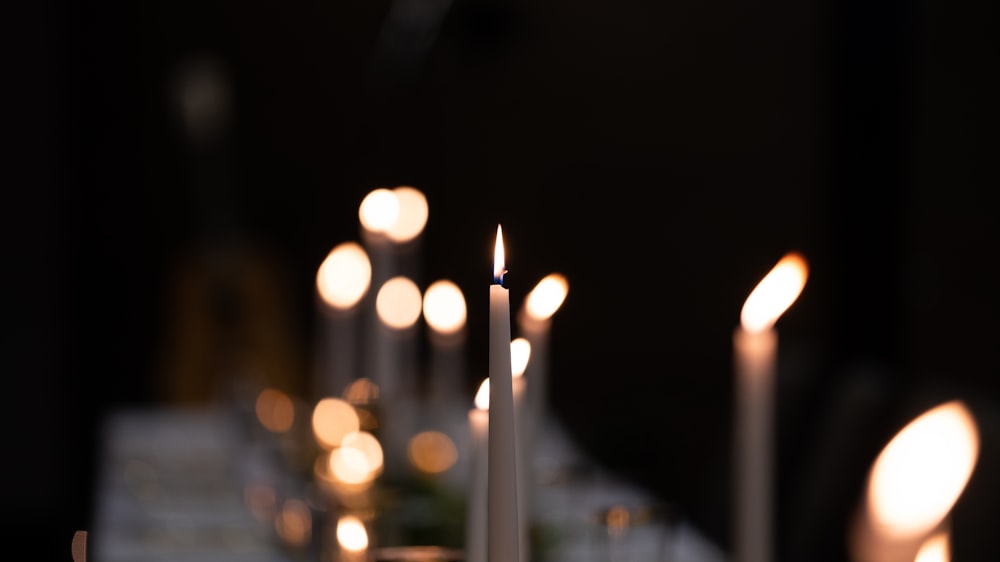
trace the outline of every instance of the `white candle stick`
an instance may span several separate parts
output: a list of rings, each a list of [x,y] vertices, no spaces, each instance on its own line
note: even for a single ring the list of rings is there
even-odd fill
[[[489,377],[482,381],[475,397],[475,407],[468,412],[471,441],[471,452],[472,458],[469,484],[466,520],[465,562],[487,562],[488,558],[487,542],[488,514],[487,500],[488,468],[489,385]]]
[[[773,558],[773,514],[774,403],[777,351],[777,334],[773,327],[777,320],[798,297],[804,286],[808,271],[805,260],[797,253],[792,252],[783,257],[760,282],[746,299],[741,315],[741,326],[735,330],[733,341],[736,378],[734,443],[735,493],[734,504],[735,562],[771,562]]]
[[[399,202],[395,192],[386,188],[377,188],[368,193],[359,205],[359,217],[362,241],[370,259],[372,271],[371,290],[365,304],[365,329],[363,374],[380,387],[380,400],[390,403],[395,398],[398,382],[395,378],[395,372],[387,372],[388,357],[392,356],[394,347],[390,340],[389,333],[379,319],[376,310],[376,298],[384,283],[396,275],[397,268],[394,257],[393,243],[386,233],[396,222],[399,215]]]
[[[357,242],[343,242],[332,249],[317,270],[316,287],[320,305],[318,317],[314,390],[316,400],[330,396],[340,396],[351,382],[358,377],[359,369],[357,357],[357,315],[360,300],[366,295],[371,281],[371,265],[365,250]]]
[[[489,325],[490,329],[489,352],[490,404],[488,490],[488,550],[490,562],[517,562],[519,555],[519,531],[517,517],[517,473],[514,408],[510,346],[511,339],[509,293],[502,283],[505,272],[505,259],[501,228],[498,224],[494,259],[493,282],[490,287]]]
[[[447,280],[438,280],[431,284],[424,293],[423,304],[424,319],[430,331],[429,337],[431,346],[429,392],[431,407],[440,414],[445,414],[439,410],[450,410],[461,394],[465,368],[465,347],[467,310],[465,300],[460,288],[454,282]]]
[[[923,543],[937,531],[947,531],[947,516],[965,488],[977,462],[979,449],[979,433],[974,417],[963,402],[954,400],[931,408],[907,424],[884,448],[871,468],[865,497],[852,521],[850,541],[851,559],[857,562],[912,562],[917,557]]]

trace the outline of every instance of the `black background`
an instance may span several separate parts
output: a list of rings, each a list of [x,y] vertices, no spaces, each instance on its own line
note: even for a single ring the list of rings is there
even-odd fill
[[[931,405],[960,396],[974,408],[984,438],[980,464],[954,515],[955,560],[986,560],[991,551],[1000,429],[997,410],[1000,224],[997,203],[997,7],[990,2],[643,2],[454,0],[425,54],[415,50],[415,35],[388,25],[388,1],[324,2],[152,2],[44,3],[9,8],[8,138],[5,228],[8,336],[4,338],[8,406],[4,525],[37,551],[68,560],[71,533],[90,524],[99,422],[117,407],[166,403],[163,377],[184,360],[175,345],[184,320],[184,279],[206,275],[214,252],[229,242],[270,284],[262,293],[283,383],[293,392],[305,388],[314,333],[314,271],[333,244],[358,237],[357,205],[376,186],[415,185],[427,195],[431,215],[423,240],[422,283],[449,277],[462,287],[469,305],[469,386],[486,373],[487,289],[496,224],[504,228],[513,305],[547,272],[566,274],[571,293],[553,321],[551,406],[582,446],[605,464],[676,505],[708,537],[726,547],[732,380],[731,334],[748,291],[786,251],[800,250],[810,262],[810,279],[799,301],[779,320],[778,539],[780,560],[844,560],[844,526],[876,452],[902,424]],[[216,143],[194,145],[179,123],[170,88],[184,63],[215,60],[232,89],[231,121]]]

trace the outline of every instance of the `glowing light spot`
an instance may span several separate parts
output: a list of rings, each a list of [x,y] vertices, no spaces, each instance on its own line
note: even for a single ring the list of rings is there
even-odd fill
[[[530,343],[527,339],[519,337],[511,341],[511,355],[512,377],[522,377],[530,358],[531,347]]]
[[[360,431],[348,434],[342,439],[341,449],[353,448],[361,452],[364,456],[368,471],[372,473],[377,473],[381,471],[384,461],[384,456],[382,448],[376,437],[371,433],[364,431]]]
[[[942,404],[918,416],[893,437],[877,458],[870,473],[868,495],[872,519],[889,536],[900,536],[928,532],[942,521],[962,493],[978,459],[979,443],[978,429],[971,414],[962,402],[956,400]]]
[[[422,233],[427,222],[429,211],[428,205],[425,195],[419,190],[411,186],[400,186],[392,190],[397,199],[399,208],[397,219],[387,227],[386,234],[393,242],[404,243],[414,239]]]
[[[525,305],[526,312],[533,320],[544,320],[550,318],[562,305],[568,293],[568,282],[562,274],[554,273],[548,275],[538,282],[528,295]]]
[[[345,242],[334,247],[324,260],[317,271],[316,280],[317,291],[325,303],[334,308],[344,310],[354,307],[368,291],[371,282],[372,272],[370,260],[365,250],[357,242]]]
[[[258,521],[263,522],[272,520],[277,510],[277,493],[273,487],[265,484],[248,484],[244,489],[244,503],[248,510],[254,517]]]
[[[474,402],[476,407],[481,410],[489,410],[489,396],[490,392],[489,377],[483,379],[474,398]]]
[[[378,385],[368,378],[362,377],[353,381],[345,390],[343,394],[344,399],[352,404],[358,405],[361,404],[368,404],[377,401],[379,396],[379,389]]]
[[[932,535],[922,544],[913,562],[950,562],[951,557],[950,552],[950,545],[949,534],[946,532],[941,532]]]
[[[401,330],[412,327],[420,317],[422,299],[420,290],[412,280],[403,276],[397,276],[385,282],[378,292],[376,299],[376,311],[381,321],[387,326],[394,329]]]
[[[329,449],[339,446],[344,436],[360,429],[360,419],[353,405],[344,400],[336,398],[324,398],[318,402],[313,412],[312,421],[313,431],[319,446]]]
[[[424,431],[411,438],[408,447],[408,457],[417,469],[429,473],[441,473],[452,467],[457,460],[457,449],[453,441],[446,434],[436,431]]]
[[[276,389],[268,388],[260,392],[255,402],[255,410],[257,418],[263,427],[275,433],[282,433],[288,431],[292,426],[294,419],[294,406],[290,396]]]
[[[339,545],[346,550],[352,552],[360,552],[366,549],[369,543],[368,535],[363,522],[358,517],[351,515],[344,515],[339,518],[336,530],[336,534]]]
[[[329,458],[329,472],[336,480],[344,484],[357,485],[371,482],[375,477],[374,473],[365,452],[359,449],[348,447],[342,447],[331,451]]]
[[[771,328],[777,320],[797,299],[804,287],[808,274],[808,267],[804,258],[796,252],[790,252],[784,256],[758,284],[747,298],[741,312],[741,325],[747,332],[760,332]]]
[[[384,233],[397,221],[400,211],[400,203],[395,192],[386,188],[377,188],[368,193],[362,201],[359,207],[359,219],[363,228],[374,233]]]
[[[430,328],[441,334],[452,334],[458,332],[465,326],[467,315],[466,303],[460,288],[453,282],[446,280],[439,280],[431,284],[425,292],[423,299],[423,312],[425,320]]]

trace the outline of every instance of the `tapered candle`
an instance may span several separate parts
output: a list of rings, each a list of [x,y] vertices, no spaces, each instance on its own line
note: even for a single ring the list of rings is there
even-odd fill
[[[481,383],[475,397],[474,406],[468,413],[471,441],[471,451],[472,459],[469,483],[466,519],[465,562],[488,562],[487,540],[488,518],[487,496],[488,470],[488,439],[490,378],[485,378]]]
[[[530,522],[530,488],[528,483],[532,481],[529,461],[527,416],[528,412],[527,395],[528,383],[523,376],[531,355],[531,344],[526,338],[516,338],[510,342],[512,373],[512,389],[515,418],[515,445],[517,466],[516,468],[518,500],[517,504],[519,545],[519,558],[521,562],[527,562],[530,558],[529,528]]]
[[[377,295],[387,281],[397,275],[397,270],[392,241],[386,233],[397,221],[400,211],[398,198],[392,190],[385,188],[376,188],[367,194],[361,202],[358,213],[361,227],[361,238],[370,260],[372,273],[370,290],[364,304],[365,311],[364,351],[362,373],[380,387],[380,399],[384,402],[390,402],[395,399],[397,386],[396,373],[385,372],[386,358],[393,356],[395,348],[385,327],[378,317],[376,306]]]
[[[320,303],[314,387],[315,399],[333,396],[340,396],[351,382],[359,376],[357,330],[357,313],[360,307],[359,303],[368,291],[371,281],[371,265],[366,252],[357,242],[350,241],[338,244],[331,250],[318,269],[316,277],[316,288]]]
[[[430,330],[429,337],[431,345],[429,392],[431,406],[437,411],[450,408],[457,401],[463,385],[465,365],[465,347],[467,310],[465,300],[461,290],[453,281],[442,279],[434,282],[424,291],[423,304],[423,314],[426,324]]]
[[[502,283],[506,272],[502,229],[498,224],[494,257],[493,282],[490,287],[489,336],[490,419],[489,427],[488,510],[488,550],[490,562],[517,562],[519,555],[519,531],[517,517],[517,471],[515,429],[515,416],[512,383],[512,372],[510,346],[511,337],[509,291]]]
[[[741,314],[741,326],[736,329],[733,340],[736,375],[734,459],[735,479],[734,517],[736,562],[771,562],[773,558],[773,509],[774,403],[777,349],[777,334],[773,327],[778,318],[796,301],[804,286],[808,271],[804,257],[792,251],[784,256],[758,284],[746,299]]]
[[[947,530],[947,517],[966,486],[977,462],[979,449],[979,432],[974,418],[964,403],[958,400],[952,400],[932,408],[914,419],[895,435],[880,453],[869,473],[866,494],[852,522],[850,541],[851,557],[856,562],[912,562],[925,541],[936,532]]]

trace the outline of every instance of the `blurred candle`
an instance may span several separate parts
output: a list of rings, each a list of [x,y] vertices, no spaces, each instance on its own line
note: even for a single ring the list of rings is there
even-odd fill
[[[526,422],[527,407],[526,394],[526,387],[530,387],[530,381],[526,381],[523,375],[531,355],[531,345],[526,338],[516,338],[510,342],[512,378],[512,390],[514,405],[516,468],[518,500],[517,504],[520,557],[520,562],[528,562],[530,553],[529,526],[530,476],[530,465],[527,447]]]
[[[382,368],[380,356],[392,349],[386,331],[379,319],[376,308],[377,296],[386,281],[398,274],[393,253],[393,244],[386,231],[397,221],[399,214],[399,202],[395,193],[387,188],[378,188],[369,192],[362,201],[359,207],[359,217],[362,243],[368,254],[371,266],[371,289],[364,303],[364,330],[362,375],[367,377],[381,387],[388,382],[389,387],[394,386],[395,381],[387,381],[387,375],[379,370]]]
[[[773,327],[778,318],[795,302],[805,285],[808,269],[804,257],[792,251],[785,255],[759,283],[746,299],[741,314],[741,326],[736,329],[733,340],[736,372],[735,423],[734,431],[735,505],[734,513],[735,539],[735,561],[740,562],[773,562],[773,510],[774,402],[777,350],[777,334]]]
[[[436,411],[441,408],[447,408],[458,402],[463,385],[465,364],[464,349],[466,334],[467,307],[462,291],[454,282],[447,280],[439,280],[430,284],[424,293],[423,300],[423,315],[426,323],[430,330],[429,337],[431,343],[429,393],[432,406]]]
[[[517,514],[518,500],[514,402],[513,398],[510,344],[511,339],[509,293],[502,283],[506,272],[502,229],[498,224],[494,257],[493,282],[490,287],[489,334],[490,419],[488,435],[488,553],[490,562],[516,562],[520,553]]]
[[[336,528],[336,535],[340,553],[337,559],[340,562],[364,562],[367,558],[367,551],[369,544],[368,534],[363,521],[354,515],[347,514],[341,516],[338,520]]]
[[[562,305],[568,293],[568,281],[562,274],[552,273],[540,280],[528,295],[518,315],[518,321],[521,334],[530,343],[531,357],[524,372],[528,381],[527,398],[527,424],[529,437],[542,428],[541,424],[545,418],[549,380],[549,344],[552,316]],[[534,448],[529,445],[529,451]]]
[[[487,507],[489,399],[490,389],[489,378],[485,378],[481,383],[475,396],[474,407],[468,413],[471,439],[471,452],[472,458],[469,483],[466,521],[465,562],[487,562],[488,558],[487,544],[488,514]]]
[[[359,369],[357,358],[357,314],[360,302],[369,289],[372,274],[371,265],[366,252],[356,241],[340,243],[331,250],[318,269],[316,277],[316,287],[320,303],[316,368],[314,386],[317,399],[329,396],[339,396],[358,375]]]
[[[979,450],[979,433],[974,417],[962,401],[953,400],[937,406],[918,416],[895,435],[880,453],[870,471],[865,498],[853,522],[850,540],[852,559],[858,562],[910,562],[914,560],[925,540],[936,531],[948,527],[945,523],[951,510],[965,488],[977,462]]]
[[[400,477],[406,468],[406,448],[416,422],[417,409],[415,373],[405,372],[403,367],[417,363],[415,349],[410,345],[417,335],[416,324],[420,317],[422,297],[419,289],[413,281],[403,276],[396,276],[385,282],[379,291],[376,300],[376,309],[382,334],[381,339],[384,344],[377,360],[373,375],[377,375],[376,382],[380,388],[381,416],[380,422],[386,450],[386,472],[392,478]]]

